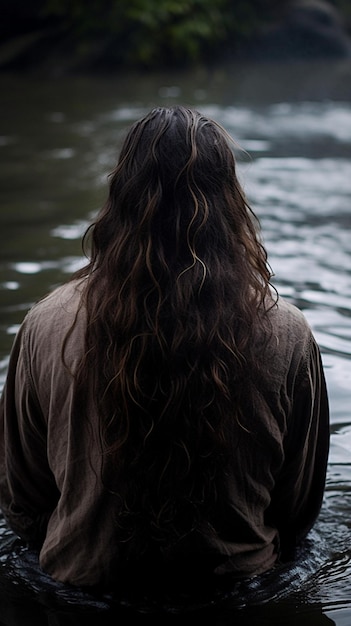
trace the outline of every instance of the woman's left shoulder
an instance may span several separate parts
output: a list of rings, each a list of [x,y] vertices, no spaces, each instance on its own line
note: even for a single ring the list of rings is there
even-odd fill
[[[25,318],[24,323],[26,336],[41,338],[50,343],[54,336],[56,337],[66,333],[73,323],[79,310],[81,298],[81,282],[72,281],[56,288],[32,306]]]

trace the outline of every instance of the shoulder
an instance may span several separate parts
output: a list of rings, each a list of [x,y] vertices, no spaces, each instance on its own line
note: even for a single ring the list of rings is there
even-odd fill
[[[23,323],[24,333],[27,337],[34,337],[50,343],[55,339],[62,337],[65,335],[76,319],[79,311],[82,291],[82,283],[77,281],[72,281],[55,289],[32,307],[27,314]]]
[[[285,339],[294,342],[309,341],[312,336],[312,330],[303,312],[294,305],[282,297],[279,297],[277,302],[269,312],[269,316],[273,326],[273,332],[282,334],[287,338]]]
[[[319,350],[311,328],[303,312],[290,302],[279,296],[277,303],[269,310],[268,315],[270,330],[270,338],[265,355],[270,364],[270,369],[277,379],[281,378],[285,378],[289,375],[293,375],[299,371],[304,371],[308,368],[313,355],[317,355]]]
[[[27,324],[37,323],[37,319],[41,321],[46,317],[71,315],[75,313],[79,305],[82,291],[82,285],[81,281],[72,281],[60,286],[55,289],[33,305],[25,317]]]

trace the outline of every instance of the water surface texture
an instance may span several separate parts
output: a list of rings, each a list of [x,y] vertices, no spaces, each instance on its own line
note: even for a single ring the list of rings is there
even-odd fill
[[[269,575],[238,591],[219,612],[203,613],[214,624],[351,625],[351,171],[351,96],[344,84],[351,76],[350,65],[317,66],[272,69],[266,66],[238,68],[188,75],[66,79],[48,80],[2,77],[0,129],[0,389],[4,382],[12,340],[25,313],[33,303],[82,264],[81,235],[104,200],[108,174],[116,162],[119,147],[128,126],[155,105],[178,103],[194,106],[223,124],[236,140],[240,180],[260,220],[277,291],[303,310],[321,347],[331,405],[331,444],[326,493],[320,518],[295,566],[274,576]],[[98,623],[129,623],[130,617],[111,609],[107,597],[96,601],[82,594],[73,595],[39,574],[33,558],[18,547],[9,559],[7,545],[12,539],[0,520],[0,624],[83,624],[94,614]],[[182,625],[202,618],[201,613],[181,617]],[[161,623],[175,623],[178,616],[169,614]],[[140,615],[137,620],[144,623],[147,617]],[[156,625],[157,615],[150,622]]]

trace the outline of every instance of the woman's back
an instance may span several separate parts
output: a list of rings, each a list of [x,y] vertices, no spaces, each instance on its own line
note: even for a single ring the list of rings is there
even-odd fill
[[[56,579],[82,585],[108,584],[126,579],[126,574],[147,571],[149,562],[157,562],[161,581],[167,573],[188,572],[188,583],[200,571],[216,578],[225,574],[240,578],[266,571],[281,558],[289,558],[296,542],[307,533],[318,514],[324,487],[328,439],[328,404],[318,348],[301,313],[281,300],[277,304],[270,291],[266,254],[258,238],[255,221],[237,181],[233,154],[225,130],[200,114],[181,107],[156,109],[131,128],[110,181],[110,196],[91,230],[91,261],[73,280],[37,305],[26,319],[13,352],[5,400],[5,419],[9,420],[7,479],[12,495],[1,498],[10,523],[24,537],[36,527],[43,568]],[[27,526],[12,515],[9,498],[33,522]],[[23,455],[16,452],[19,431]]]

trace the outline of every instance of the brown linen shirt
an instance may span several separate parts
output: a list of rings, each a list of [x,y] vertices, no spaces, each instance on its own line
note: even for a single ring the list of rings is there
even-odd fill
[[[75,390],[71,373],[82,354],[86,320],[84,310],[78,310],[80,295],[79,282],[69,282],[35,305],[25,318],[14,343],[0,409],[0,505],[10,527],[22,538],[39,546],[41,567],[56,580],[84,586],[104,584],[118,558],[118,543],[115,539],[114,495],[104,488],[100,479],[101,459],[98,443],[98,421],[93,402],[85,402],[83,411]],[[329,443],[329,416],[327,395],[319,351],[308,324],[300,311],[280,297],[278,305],[270,311],[273,332],[269,347],[265,354],[270,383],[260,380],[260,400],[255,408],[249,433],[243,430],[233,453],[232,470],[228,478],[227,499],[221,506],[219,528],[209,547],[206,537],[203,543],[190,535],[180,550],[180,557],[190,553],[201,562],[204,548],[215,556],[215,575],[230,573],[237,577],[253,576],[269,569],[281,558],[288,558],[295,545],[312,527],[319,513],[324,490]],[[61,358],[62,341],[76,318],[76,323],[68,341],[66,352],[67,368]],[[86,391],[89,400],[90,386],[87,378]]]

